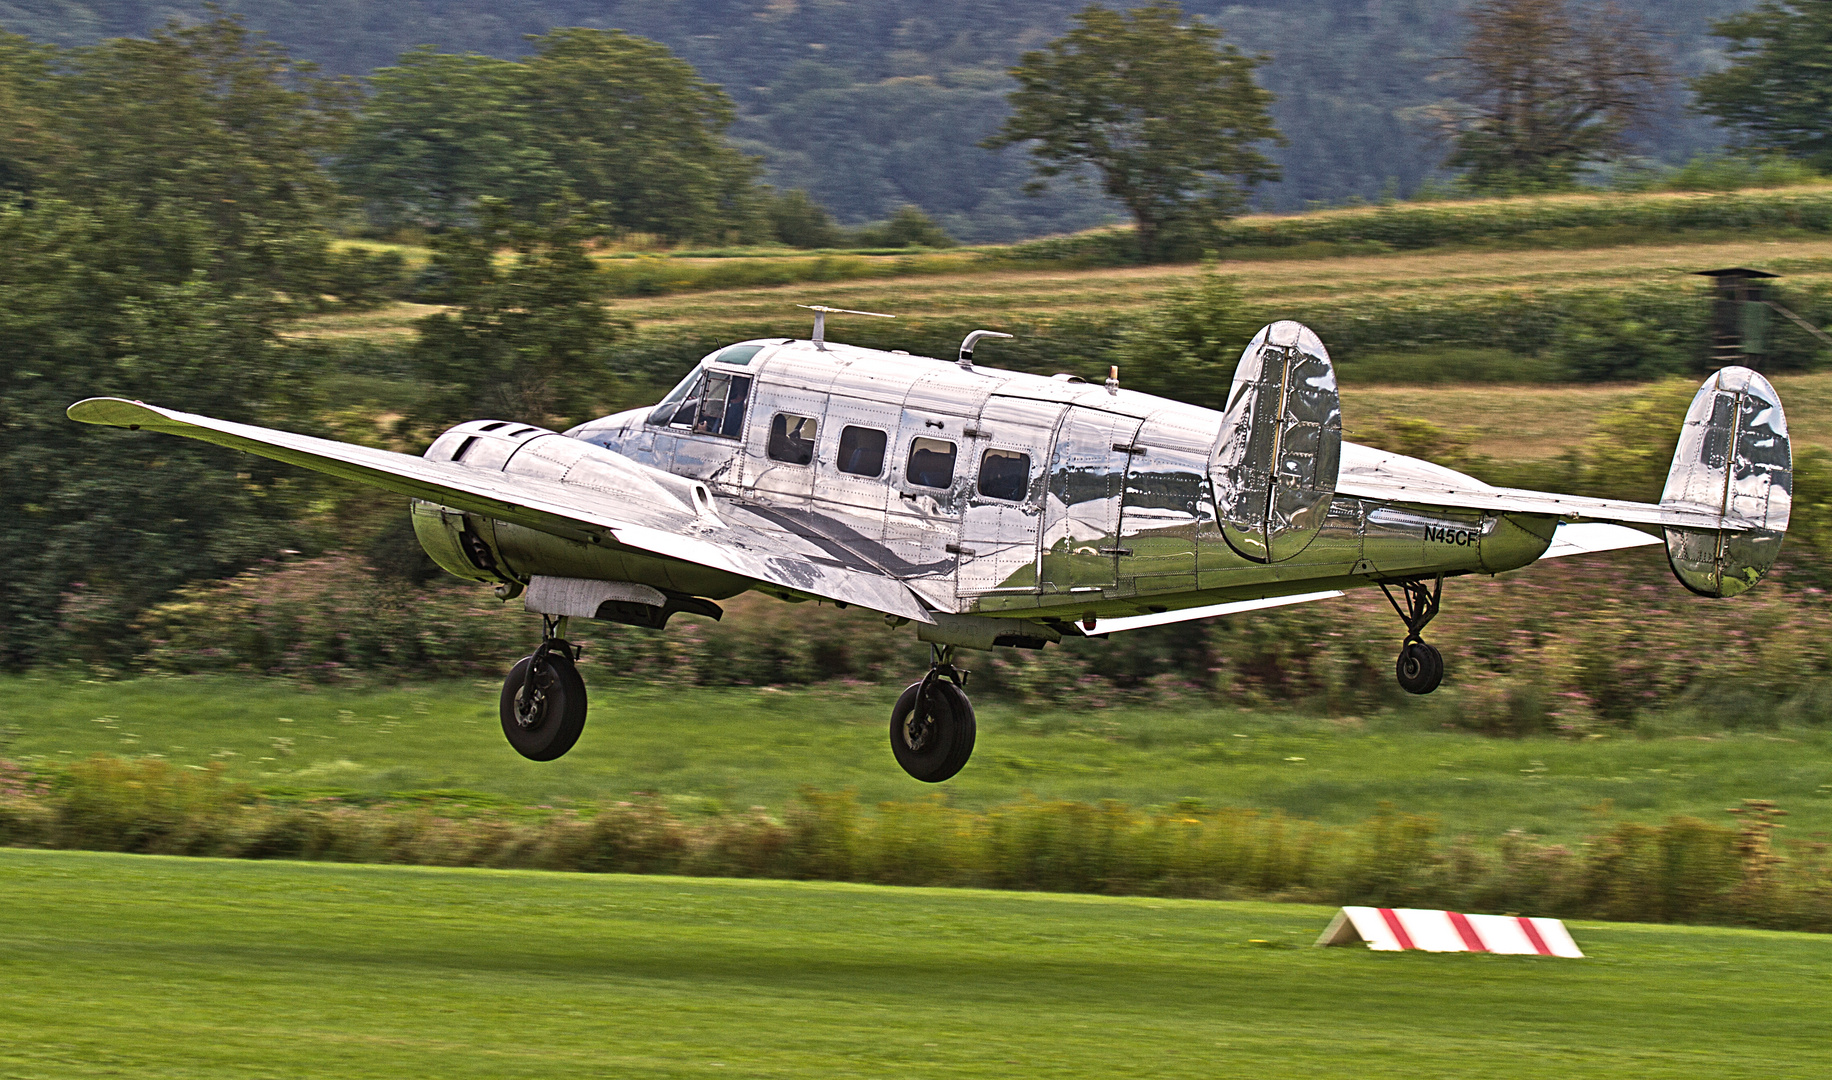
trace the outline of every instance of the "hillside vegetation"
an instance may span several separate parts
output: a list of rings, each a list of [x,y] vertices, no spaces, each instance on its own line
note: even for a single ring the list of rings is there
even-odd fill
[[[1020,150],[993,153],[978,146],[1007,113],[1008,67],[1066,29],[1081,0],[1035,0],[998,4],[945,0],[914,11],[888,0],[778,0],[578,3],[574,0],[527,0],[386,6],[354,19],[331,0],[283,0],[244,7],[252,25],[330,72],[362,76],[426,42],[448,52],[518,57],[531,50],[527,38],[561,26],[616,27],[662,42],[732,97],[738,109],[733,134],[741,150],[764,156],[772,184],[808,191],[846,222],[883,220],[903,202],[919,205],[960,239],[986,241],[1096,225],[1118,210],[1092,190],[1060,182],[1042,199],[1019,193],[1030,167]],[[1445,92],[1433,79],[1464,34],[1460,0],[1421,0],[1371,5],[1359,0],[1230,3],[1193,0],[1184,9],[1215,23],[1247,53],[1271,55],[1259,77],[1275,97],[1271,113],[1291,144],[1271,150],[1285,178],[1260,190],[1267,203],[1289,211],[1323,200],[1411,193],[1433,173],[1444,152],[1417,114]],[[0,25],[43,41],[82,46],[118,34],[145,34],[186,7],[145,1],[39,0],[0,6]],[[1652,0],[1636,7],[1643,20],[1666,31],[1663,48],[1679,75],[1699,74],[1719,56],[1709,24],[1748,7],[1746,0]],[[1641,142],[1649,157],[1676,163],[1723,140],[1707,119],[1687,113],[1677,90]]]

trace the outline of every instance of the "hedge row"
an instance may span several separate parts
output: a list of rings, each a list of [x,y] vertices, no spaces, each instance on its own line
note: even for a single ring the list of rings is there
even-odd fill
[[[1666,193],[1551,196],[1475,202],[1405,203],[1284,217],[1247,217],[1218,223],[1189,241],[1191,257],[1206,249],[1221,255],[1313,245],[1341,245],[1378,250],[1408,251],[1457,244],[1533,241],[1557,247],[1562,233],[1635,243],[1673,234],[1751,230],[1832,233],[1832,187],[1814,186],[1724,193]],[[1140,261],[1136,241],[1130,230],[1109,230],[1021,243],[999,253],[1002,261],[1081,266],[1131,265]]]
[[[1657,548],[1603,559],[1561,561],[1498,579],[1469,578],[1450,582],[1431,637],[1445,652],[1451,675],[1432,703],[1445,723],[1498,734],[1593,731],[1634,726],[1641,717],[1677,708],[1709,708],[1721,724],[1824,723],[1832,695],[1832,610],[1822,592],[1787,571],[1737,601],[1700,601],[1672,582]],[[171,673],[237,673],[324,680],[497,676],[535,643],[539,620],[493,598],[486,587],[439,583],[418,587],[377,577],[347,555],[261,566],[231,580],[200,585],[149,611],[137,625],[138,651],[116,669]],[[1398,703],[1390,671],[1401,629],[1377,590],[1342,598],[1237,617],[1130,632],[1108,640],[1072,640],[1040,652],[1007,650],[965,655],[976,693],[1051,706],[1194,699],[1251,706],[1274,705],[1358,715]],[[679,686],[802,685],[843,679],[895,685],[924,671],[928,655],[907,628],[895,631],[867,612],[747,596],[729,602],[721,623],[682,615],[664,632],[577,619],[573,636],[584,645],[583,674],[596,686],[624,680]],[[107,655],[95,651],[86,658],[109,667]]]
[[[1785,851],[1772,840],[1777,810],[1767,803],[1747,803],[1738,828],[1677,816],[1660,825],[1613,823],[1575,847],[1546,844],[1515,832],[1489,842],[1443,837],[1429,818],[1385,811],[1349,828],[1271,814],[1181,806],[1150,813],[1112,802],[1026,801],[977,812],[951,807],[941,800],[862,807],[849,795],[806,791],[779,820],[758,811],[682,819],[656,803],[620,803],[588,814],[566,813],[534,819],[491,812],[456,817],[429,808],[271,802],[211,771],[99,756],[52,775],[36,775],[0,761],[0,844],[167,854],[800,879],[1209,898],[1268,898],[1665,922],[1701,922],[1815,931],[1832,930],[1832,868],[1821,845]]]

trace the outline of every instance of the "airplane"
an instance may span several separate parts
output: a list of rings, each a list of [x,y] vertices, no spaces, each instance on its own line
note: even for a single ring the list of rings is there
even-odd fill
[[[657,404],[596,419],[562,432],[502,419],[467,421],[444,432],[418,457],[103,397],[72,404],[71,420],[196,438],[406,495],[418,540],[440,566],[542,616],[542,643],[511,667],[500,694],[501,727],[515,751],[538,762],[560,758],[580,739],[587,698],[568,621],[583,617],[661,630],[677,613],[719,619],[721,601],[751,589],[792,603],[813,600],[872,610],[931,645],[930,671],[897,698],[889,730],[894,759],[913,779],[934,783],[956,776],[973,751],[976,729],[962,650],[1039,649],[1056,642],[1334,597],[1352,588],[1381,588],[1404,626],[1395,674],[1405,692],[1429,694],[1445,676],[1442,655],[1421,636],[1439,610],[1445,578],[1512,571],[1544,558],[1662,543],[1680,584],[1704,597],[1732,597],[1754,586],[1774,563],[1790,518],[1792,454],[1778,394],[1758,372],[1732,365],[1710,375],[1691,402],[1659,504],[1494,487],[1446,467],[1343,440],[1336,372],[1319,336],[1295,320],[1265,325],[1244,348],[1221,412],[1123,389],[1113,368],[1104,384],[977,366],[976,345],[997,332],[973,331],[951,361],[825,341],[826,307],[816,306],[813,337],[752,339],[711,352]]]

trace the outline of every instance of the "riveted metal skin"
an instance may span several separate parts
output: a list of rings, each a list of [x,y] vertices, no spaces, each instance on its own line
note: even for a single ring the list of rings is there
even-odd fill
[[[1297,322],[1281,321],[1263,328],[1244,350],[1233,379],[1219,437],[1215,440],[1211,468],[1223,537],[1236,552],[1255,562],[1281,563],[1305,549],[1319,534],[1333,498],[1341,454],[1340,404],[1334,371],[1326,349],[1314,333]]]
[[[931,641],[972,647],[1004,637],[1030,642],[1120,619],[1411,580],[1518,569],[1545,555],[1561,522],[1594,521],[1665,527],[1675,572],[1694,591],[1729,596],[1750,586],[1772,562],[1786,524],[1792,471],[1784,421],[1772,388],[1755,373],[1726,368],[1701,391],[1687,422],[1665,500],[1657,505],[1497,488],[1431,463],[1343,441],[1334,374],[1322,342],[1296,322],[1265,327],[1246,349],[1222,413],[1127,390],[838,344],[776,339],[739,343],[706,357],[659,405],[596,419],[564,433],[501,421],[473,421],[446,432],[419,458],[103,398],[72,405],[72,418],[196,437],[414,496],[413,524],[429,554],[452,574],[514,587],[539,577],[638,583],[671,597],[719,600],[751,588],[785,600],[825,599],[928,625]],[[1029,620],[1010,636],[942,615]]]

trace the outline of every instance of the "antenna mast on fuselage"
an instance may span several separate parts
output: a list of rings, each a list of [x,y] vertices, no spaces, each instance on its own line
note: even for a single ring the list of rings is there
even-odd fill
[[[822,305],[807,305],[797,304],[795,306],[816,312],[812,340],[817,349],[824,351],[824,339],[825,317],[830,313],[863,315],[872,317],[895,318],[895,316],[887,314],[834,308]]]

